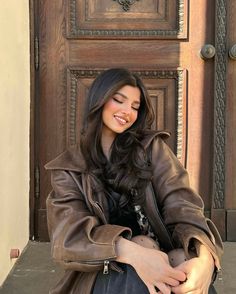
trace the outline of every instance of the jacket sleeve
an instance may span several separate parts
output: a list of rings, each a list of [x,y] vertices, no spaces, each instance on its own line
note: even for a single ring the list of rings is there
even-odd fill
[[[219,260],[223,250],[221,238],[215,226],[210,219],[205,218],[204,213],[204,205],[200,196],[190,187],[188,174],[187,172],[170,149],[160,137],[158,137],[153,141],[152,150],[152,162],[154,170],[153,185],[158,204],[159,205],[164,222],[171,233],[175,244],[184,248],[186,253],[188,253],[190,248],[193,244],[194,238],[205,245],[212,254],[215,260],[215,265],[219,270],[220,266]]]
[[[116,239],[122,234],[130,234],[130,228],[113,225],[105,224],[87,207],[86,202],[83,196],[70,173],[63,170],[51,170],[51,180],[53,189],[47,200],[47,211],[49,235],[51,240],[52,248],[52,256],[55,261],[60,263],[67,269],[71,269],[84,272],[102,269],[105,261],[113,260],[116,258],[115,245]]]

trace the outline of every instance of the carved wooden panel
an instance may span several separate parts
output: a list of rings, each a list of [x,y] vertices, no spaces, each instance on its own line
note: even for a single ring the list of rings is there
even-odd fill
[[[172,135],[167,141],[170,146],[180,160],[185,164],[185,141],[186,143],[185,122],[186,118],[185,111],[186,99],[185,90],[185,85],[186,81],[185,76],[185,71],[181,69],[177,70],[169,69],[154,71],[156,70],[135,71],[143,80],[148,90],[152,100],[156,117],[153,127],[155,129],[169,131]],[[84,100],[88,89],[93,80],[102,70],[84,70],[73,68],[69,68],[67,71],[68,83],[67,95],[68,103],[67,107],[68,111],[67,122],[67,146],[75,145],[78,141],[79,135],[79,127],[81,124],[83,113]]]
[[[94,39],[109,38],[129,38],[151,38],[149,39],[158,38],[171,38],[169,39],[183,38],[187,38],[187,0],[173,0],[169,1],[165,0],[142,0],[130,1],[124,0],[120,1],[108,0],[69,0],[67,10],[67,38],[90,38]]]
[[[215,153],[224,154],[224,140],[220,140],[224,124],[224,103],[221,108],[225,81],[221,75],[226,68],[220,69],[225,54],[224,39],[222,33],[215,39],[215,20],[225,25],[224,6],[225,0],[205,0],[201,1],[175,0],[39,0],[31,2],[36,4],[35,20],[36,28],[32,43],[32,57],[35,53],[36,84],[34,101],[35,105],[35,126],[32,135],[32,160],[31,175],[32,181],[31,196],[33,212],[31,218],[31,234],[42,240],[46,231],[45,214],[45,200],[51,189],[49,173],[43,168],[44,164],[56,156],[67,147],[78,142],[78,132],[83,112],[82,106],[89,86],[99,71],[109,67],[125,67],[139,73],[148,88],[156,114],[155,128],[169,130],[172,134],[168,143],[188,169],[192,186],[202,195],[208,210],[213,206],[211,215],[218,213],[217,219],[222,220],[225,212],[223,188],[224,182],[224,162],[220,156],[213,156],[212,146],[215,146]],[[217,52],[214,60],[204,61],[199,58],[199,51],[206,40],[216,46]],[[217,102],[213,104],[214,84],[218,92]],[[185,114],[186,95],[188,95],[188,120]],[[217,123],[217,133],[213,121],[214,105]],[[214,83],[214,65],[217,69],[216,83]],[[188,69],[188,82],[186,78],[185,71],[178,67]],[[188,128],[188,140],[186,140],[186,124]],[[213,130],[215,134],[215,144],[213,144]],[[227,195],[233,195],[231,187]],[[232,179],[230,170],[227,179]],[[215,12],[219,15],[215,19]],[[214,189],[211,188],[214,180]]]

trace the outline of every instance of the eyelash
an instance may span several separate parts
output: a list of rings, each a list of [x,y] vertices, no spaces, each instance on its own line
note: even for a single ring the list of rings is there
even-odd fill
[[[118,100],[117,98],[113,97],[113,100],[120,104],[124,103],[123,102],[123,101]],[[133,110],[137,111],[140,109],[138,108],[132,107]]]
[[[113,101],[114,100],[119,103],[122,104],[124,102],[117,99],[118,98],[113,97]]]

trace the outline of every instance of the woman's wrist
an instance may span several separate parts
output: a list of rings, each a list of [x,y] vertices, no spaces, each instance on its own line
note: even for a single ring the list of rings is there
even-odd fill
[[[137,256],[138,252],[138,250],[142,247],[135,243],[126,239],[122,237],[119,237],[116,242],[116,252],[117,256],[116,261],[132,265],[133,264],[133,260],[135,260],[135,256]]]
[[[211,253],[206,246],[198,241],[196,241],[195,245],[198,256],[201,260],[206,261],[207,263],[212,265],[212,272],[214,269],[215,262],[213,257]]]

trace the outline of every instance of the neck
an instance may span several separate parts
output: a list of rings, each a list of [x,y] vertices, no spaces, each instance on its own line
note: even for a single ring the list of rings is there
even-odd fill
[[[109,159],[110,156],[111,146],[116,136],[117,135],[113,132],[110,132],[103,130],[101,139],[101,143],[103,151],[106,157]]]

